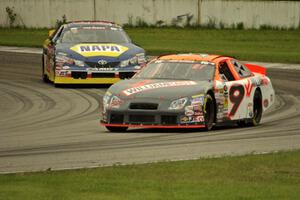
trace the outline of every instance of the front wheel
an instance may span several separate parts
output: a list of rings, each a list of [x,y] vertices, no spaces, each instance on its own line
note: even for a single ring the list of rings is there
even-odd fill
[[[205,130],[209,131],[210,130],[213,128],[215,116],[215,108],[214,101],[210,94],[207,94],[205,98],[206,99],[205,102],[204,108],[205,124]]]
[[[124,127],[110,126],[105,126],[107,130],[109,130],[111,132],[125,132],[128,128],[129,127]]]
[[[50,81],[48,77],[45,73],[45,65],[44,54],[42,57],[42,78],[43,82],[48,83],[50,83]]]

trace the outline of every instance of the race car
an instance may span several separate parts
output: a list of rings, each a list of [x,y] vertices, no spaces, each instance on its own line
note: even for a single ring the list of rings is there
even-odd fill
[[[199,54],[175,54],[161,56],[151,61],[134,76],[129,80],[123,80],[111,86],[103,97],[103,107],[101,123],[104,126],[110,131],[126,131],[129,127],[158,128],[199,128],[210,130],[216,125],[231,122],[236,122],[240,125],[247,126],[254,126],[260,123],[263,112],[269,108],[274,102],[275,96],[271,81],[266,75],[266,69],[260,66],[249,64],[243,64],[235,58],[217,55]]]
[[[79,21],[67,23],[62,25],[56,30],[49,31],[49,38],[45,40],[43,45],[42,66],[42,77],[45,82],[52,81],[55,85],[62,84],[112,84],[122,79],[131,77],[146,64],[145,50],[132,43],[131,40],[120,26],[112,22],[100,21]]]

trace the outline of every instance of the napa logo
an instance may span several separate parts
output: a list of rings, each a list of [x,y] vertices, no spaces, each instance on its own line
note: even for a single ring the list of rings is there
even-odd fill
[[[102,56],[117,57],[128,50],[128,48],[127,47],[116,44],[79,44],[69,48],[72,50],[78,53],[83,56],[87,57],[98,56]]]

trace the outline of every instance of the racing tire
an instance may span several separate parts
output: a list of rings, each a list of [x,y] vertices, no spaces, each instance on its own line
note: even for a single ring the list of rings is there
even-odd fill
[[[111,132],[124,132],[129,128],[127,127],[121,127],[109,126],[105,126],[107,130],[109,130]]]
[[[210,94],[207,94],[205,98],[207,100],[205,101],[204,114],[205,126],[205,130],[208,131],[212,129],[214,125],[215,115],[215,107],[214,100]]]
[[[44,58],[43,56],[42,58],[42,78],[43,82],[48,83],[50,83],[50,81],[48,77],[45,73]]]
[[[253,117],[251,119],[239,121],[238,124],[239,126],[243,127],[247,127],[256,126],[260,123],[262,115],[263,110],[262,103],[262,96],[260,91],[258,90],[256,90],[254,95],[253,102]]]
[[[247,123],[248,126],[255,126],[259,124],[261,120],[263,110],[262,103],[262,96],[260,91],[258,90],[256,90],[254,95],[253,104],[253,116]]]

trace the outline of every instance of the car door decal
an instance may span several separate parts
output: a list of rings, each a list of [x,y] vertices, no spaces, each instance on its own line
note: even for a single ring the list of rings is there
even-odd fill
[[[247,97],[250,97],[251,92],[253,88],[253,85],[251,81],[249,80],[251,79],[247,79],[247,83],[245,84],[246,94]]]
[[[232,85],[229,92],[229,97],[230,101],[233,105],[232,108],[229,113],[229,117],[234,116],[240,105],[244,97],[245,91],[244,86],[240,84],[234,84],[236,85]]]

